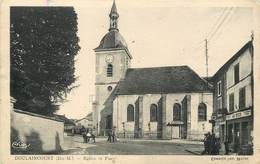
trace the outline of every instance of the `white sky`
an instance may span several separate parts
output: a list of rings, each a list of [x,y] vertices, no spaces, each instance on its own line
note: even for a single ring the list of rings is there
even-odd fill
[[[168,5],[163,1],[157,1],[148,5],[144,3],[137,4],[137,0],[129,3],[118,0],[116,2],[119,15],[119,30],[128,44],[128,47],[133,57],[131,66],[134,68],[139,67],[151,67],[181,65],[188,65],[201,76],[205,76],[206,69],[205,66],[205,42],[202,42],[208,34],[214,30],[215,24],[222,13],[226,13],[230,12],[226,19],[214,36],[209,42],[208,48],[209,62],[209,76],[213,75],[220,67],[250,39],[253,23],[251,8],[243,8],[235,7],[231,9],[222,7],[179,7]],[[95,54],[93,49],[97,47],[103,36],[108,32],[109,20],[108,15],[112,5],[112,0],[101,0],[97,1],[86,1],[74,7],[78,15],[78,24],[81,50],[77,56],[76,67],[76,76],[79,77],[77,83],[81,85],[72,91],[68,96],[69,101],[63,104],[58,113],[63,114],[70,118],[82,118],[92,111],[92,108],[89,96],[94,95],[95,65]]]

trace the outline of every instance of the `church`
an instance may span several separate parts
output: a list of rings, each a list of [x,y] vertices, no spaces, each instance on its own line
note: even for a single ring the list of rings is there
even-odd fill
[[[109,130],[115,130],[117,137],[134,138],[167,139],[179,138],[180,139],[203,139],[205,133],[211,132],[212,126],[209,122],[213,109],[213,87],[207,80],[201,77],[188,66],[175,66],[142,68],[131,68],[131,61],[133,58],[129,51],[125,40],[119,32],[118,25],[118,21],[119,15],[114,1],[109,15],[110,21],[110,26],[107,34],[102,39],[98,47],[94,49],[96,57],[96,63],[95,100],[93,103],[93,127],[97,135],[106,135]]]

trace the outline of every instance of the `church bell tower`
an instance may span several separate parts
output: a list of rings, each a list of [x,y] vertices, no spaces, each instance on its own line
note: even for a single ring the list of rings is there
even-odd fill
[[[132,58],[129,52],[126,42],[122,36],[119,32],[118,25],[118,20],[119,16],[116,5],[114,0],[109,16],[110,24],[108,31],[102,39],[98,47],[94,49],[96,57],[96,64],[95,73],[96,77],[95,82],[95,101],[93,104],[93,125],[98,135],[105,133],[106,129],[111,129],[113,125],[112,124],[112,118],[113,106],[111,101],[108,101],[117,85],[122,78],[124,78],[126,71],[130,66],[130,62]]]

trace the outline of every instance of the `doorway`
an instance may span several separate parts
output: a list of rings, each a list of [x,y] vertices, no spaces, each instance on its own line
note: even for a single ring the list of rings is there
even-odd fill
[[[179,139],[180,137],[180,126],[174,126],[170,127],[172,128],[172,139]]]

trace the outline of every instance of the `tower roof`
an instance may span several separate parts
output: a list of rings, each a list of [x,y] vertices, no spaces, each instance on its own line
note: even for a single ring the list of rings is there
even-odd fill
[[[127,49],[127,45],[126,42],[122,36],[119,32],[120,31],[114,30],[109,31],[105,36],[104,36],[100,42],[99,46],[94,50],[108,49],[112,49],[115,48],[119,49],[119,48],[123,49]]]
[[[113,2],[113,4],[111,10],[110,15],[113,13],[119,14],[117,13],[117,9],[116,5],[115,0]]]
[[[116,5],[115,1],[113,1],[112,7],[109,15],[110,19],[110,27],[108,33],[106,34],[105,35],[100,42],[99,46],[93,50],[98,51],[100,51],[117,49],[121,49],[126,50],[131,59],[131,56],[128,49],[125,39],[123,37],[119,32],[117,24],[117,20],[119,16]]]

